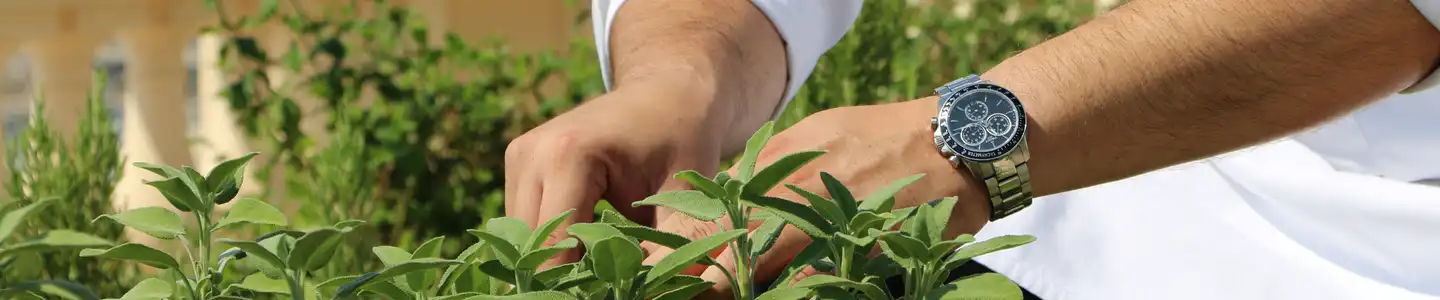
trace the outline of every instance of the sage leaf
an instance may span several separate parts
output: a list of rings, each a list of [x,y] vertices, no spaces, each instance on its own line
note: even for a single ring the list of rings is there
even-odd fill
[[[88,234],[63,229],[61,230],[52,230],[45,233],[38,237],[11,245],[0,250],[0,258],[32,252],[50,251],[109,247],[113,245],[110,241]]]
[[[845,289],[854,289],[859,291],[865,295],[868,299],[892,299],[883,290],[882,288],[872,283],[855,282],[850,280],[830,275],[822,274],[816,274],[803,279],[795,284],[795,288],[810,288],[833,287]]]
[[[520,260],[521,255],[514,245],[505,239],[485,231],[469,230],[470,233],[478,237],[495,251],[494,253],[499,256],[499,261],[507,268],[516,269],[516,263]]]
[[[40,281],[34,281],[22,282],[0,291],[0,298],[9,299],[17,298],[28,293],[37,292],[68,300],[99,300],[100,298],[83,286],[79,284],[67,281],[57,280],[44,280]]]
[[[998,251],[1018,247],[1035,241],[1035,237],[1026,235],[1005,235],[968,245],[959,249],[952,253],[945,261],[945,268],[950,269],[957,268],[966,261],[978,256]]]
[[[701,293],[712,286],[715,283],[701,281],[694,283],[675,289],[664,292],[653,298],[655,300],[686,300],[693,299]]]
[[[829,254],[829,247],[825,243],[819,242],[812,242],[797,254],[775,279],[770,288],[771,291],[789,287],[795,276],[802,270],[820,258],[824,257]]]
[[[745,234],[747,230],[739,229],[713,235],[690,243],[677,249],[669,255],[661,259],[647,275],[645,288],[650,289],[663,283],[703,257],[708,259],[708,254],[715,249],[722,247],[727,243]]]
[[[107,249],[84,249],[78,254],[82,257],[100,257],[112,259],[136,261],[160,269],[173,269],[179,266],[175,259],[168,254],[141,244],[130,243],[127,243]]]
[[[374,284],[387,281],[392,278],[417,272],[436,270],[463,263],[459,261],[435,258],[417,258],[395,265],[386,267],[380,271],[369,274],[357,278],[341,286],[336,292],[337,296],[349,296],[374,285]],[[424,287],[411,287],[418,290]]]
[[[926,236],[915,236],[918,238],[926,238],[930,244],[938,243],[943,241],[943,234],[953,212],[954,206],[959,198],[955,197],[946,197],[925,205],[931,206],[929,214],[923,216],[928,218],[925,223],[926,227]]]
[[[184,212],[190,212],[203,206],[201,202],[196,194],[192,193],[181,178],[186,177],[183,174],[177,177],[171,177],[164,180],[156,181],[146,181],[145,184],[155,187],[170,203],[171,205]]]
[[[810,295],[811,290],[803,288],[781,288],[779,289],[773,289],[762,294],[755,299],[759,300],[800,300]]]
[[[764,221],[761,225],[754,230],[750,237],[752,242],[750,252],[751,257],[758,257],[772,247],[778,239],[784,227],[785,223],[783,219],[773,218]]]
[[[606,211],[600,212],[601,218],[600,217],[601,223],[616,225],[634,225],[639,226],[640,224],[634,222],[626,218],[618,212],[613,210],[608,210]]]
[[[571,209],[553,217],[538,227],[530,234],[528,242],[521,244],[518,250],[521,252],[528,252],[540,248],[548,238],[568,216],[575,212]]]
[[[719,218],[725,214],[726,210],[722,202],[718,199],[712,198],[704,193],[697,191],[685,190],[687,191],[675,191],[660,193],[646,198],[641,201],[635,202],[631,205],[636,207],[643,206],[660,206],[672,209],[685,214],[702,221],[713,221]]]
[[[799,195],[810,203],[810,207],[816,211],[830,223],[838,228],[837,230],[844,230],[848,225],[849,216],[846,215],[839,205],[814,193],[794,185],[786,184],[787,188]]]
[[[716,182],[704,177],[704,175],[692,170],[687,170],[678,173],[673,177],[686,181],[697,190],[702,192],[712,198],[722,198],[726,196],[723,186]]]
[[[567,228],[567,232],[583,241],[587,248],[593,248],[600,241],[615,237],[626,237],[626,235],[614,226],[609,224],[599,223],[578,223]]]
[[[226,239],[222,238],[217,242],[224,244],[240,249],[246,253],[247,257],[256,257],[263,261],[267,264],[277,269],[286,269],[286,263],[274,253],[257,242],[248,240],[240,240]]]
[[[182,180],[201,201],[202,207],[206,207],[213,206],[214,202],[208,201],[211,199],[203,198],[209,193],[209,189],[205,184],[205,180],[204,176],[194,169],[188,166],[184,166],[183,169],[185,176],[179,176]]]
[[[930,300],[991,299],[1023,299],[1023,295],[1019,287],[1003,276],[995,273],[987,273],[965,277],[931,290],[930,292],[923,296],[923,299]]]
[[[524,293],[508,295],[481,295],[470,298],[470,300],[573,300],[577,298],[566,293],[555,291],[534,291]]]
[[[552,287],[553,290],[565,290],[592,282],[598,279],[591,271],[582,271],[560,279]]]
[[[16,229],[28,216],[31,212],[41,208],[51,203],[56,198],[46,198],[5,213],[0,219],[0,240],[7,239],[14,233]]]
[[[838,205],[845,217],[843,220],[848,220],[856,215],[858,211],[858,204],[856,200],[849,189],[827,172],[820,172],[820,177],[831,197]],[[840,223],[845,221],[836,221]]]
[[[633,280],[639,273],[643,256],[643,251],[637,244],[630,240],[619,237],[611,237],[595,243],[593,248],[589,249],[591,257],[590,261],[593,265],[592,269],[597,278],[605,283],[618,284],[625,280]]]
[[[505,243],[510,245],[515,248],[517,252],[522,250],[523,245],[527,245],[529,239],[532,234],[531,229],[525,222],[517,218],[509,217],[501,217],[488,220],[484,226],[484,231],[501,238]]]
[[[826,153],[826,151],[804,151],[787,155],[783,157],[756,173],[754,177],[746,181],[743,187],[743,195],[764,195],[789,176],[811,161]]]
[[[664,293],[686,287],[692,285],[707,282],[700,277],[687,275],[676,275],[662,284],[645,292],[645,298],[652,298]]]
[[[338,230],[330,228],[322,228],[308,233],[296,240],[294,246],[286,260],[289,268],[307,271],[318,270],[330,262],[344,234]]]
[[[105,219],[112,220],[124,226],[138,230],[156,238],[165,239],[173,239],[185,233],[184,227],[179,216],[170,210],[159,207],[143,207],[115,214],[102,215],[94,219],[92,223]]]
[[[244,278],[238,287],[248,290],[261,293],[282,294],[289,295],[290,293],[288,284],[283,279],[273,279],[256,272]]]
[[[764,196],[743,199],[741,200],[752,207],[765,209],[780,217],[790,224],[805,232],[813,238],[818,239],[828,239],[832,233],[836,232],[835,228],[830,224],[813,209],[804,205],[782,199]]]
[[[288,222],[284,214],[279,210],[273,206],[263,201],[252,198],[244,198],[239,200],[230,208],[225,217],[220,220],[216,225],[216,229],[224,228],[229,226],[243,223],[273,225],[276,226],[287,226]]]
[[[752,178],[760,152],[774,133],[774,121],[766,122],[766,123],[756,131],[748,141],[741,157],[738,163],[738,173],[734,178],[744,181],[748,181]]]
[[[385,266],[392,266],[409,260],[412,258],[412,254],[405,250],[394,246],[378,246],[372,248],[372,253],[376,255]]]
[[[932,258],[943,258],[948,254],[965,244],[972,242],[975,240],[973,235],[963,234],[951,240],[932,244],[929,250]]]
[[[484,295],[476,292],[464,292],[466,293],[461,293],[442,296],[435,297],[429,299],[434,300],[461,300],[470,299],[475,296]]]
[[[123,295],[119,300],[160,300],[172,297],[174,290],[171,284],[164,280],[156,278],[148,278],[138,283]]]
[[[535,273],[533,277],[536,280],[548,285],[552,285],[562,278],[566,275],[571,274],[573,270],[580,267],[580,263],[568,263],[549,268]]]
[[[244,176],[244,168],[247,163],[260,153],[255,152],[251,152],[236,158],[224,161],[212,168],[205,178],[205,184],[210,191],[220,192],[223,188],[232,185],[237,188],[242,184]],[[223,204],[223,202],[218,198],[216,203]]]
[[[427,258],[437,258],[441,255],[441,251],[445,240],[445,236],[439,236],[426,241],[417,248],[411,257],[414,259]],[[419,291],[423,291],[428,287],[435,283],[436,277],[435,271],[427,270],[406,275],[406,279],[412,290]]]
[[[849,234],[843,233],[837,233],[836,236],[841,240],[847,243],[852,247],[864,247],[870,245],[870,243],[874,242],[875,238],[874,236],[857,237]]]
[[[876,190],[864,198],[859,205],[860,210],[866,210],[880,213],[889,212],[893,209],[894,201],[894,197],[900,190],[926,176],[922,173],[909,176],[895,181],[887,185]]]
[[[579,244],[575,238],[566,238],[549,247],[534,250],[522,256],[515,266],[516,270],[537,270],[545,261],[566,250],[574,248]]]
[[[658,230],[651,227],[639,225],[619,225],[614,227],[624,234],[639,240],[651,242],[668,248],[675,249],[691,242],[690,240],[682,236],[672,233]]]
[[[929,261],[930,257],[929,249],[919,240],[904,234],[892,232],[881,232],[872,229],[871,236],[877,237],[884,248],[887,255],[891,255],[898,263],[906,260],[923,261]]]

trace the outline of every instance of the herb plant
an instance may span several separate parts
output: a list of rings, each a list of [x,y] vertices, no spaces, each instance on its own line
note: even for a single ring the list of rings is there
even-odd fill
[[[0,245],[0,268],[17,271],[13,274],[37,273],[39,258],[32,255],[42,252],[53,252],[111,246],[111,242],[89,234],[69,230],[59,229],[49,231],[21,241]],[[21,282],[11,282],[12,278],[0,278],[0,298],[9,299],[45,299],[41,294],[68,299],[99,299],[90,290],[74,282],[62,280],[37,280]],[[10,241],[20,225],[24,223],[29,216],[50,206],[58,200],[54,198],[45,198],[17,208],[13,205],[19,202],[6,203],[11,208],[0,217],[0,241]]]

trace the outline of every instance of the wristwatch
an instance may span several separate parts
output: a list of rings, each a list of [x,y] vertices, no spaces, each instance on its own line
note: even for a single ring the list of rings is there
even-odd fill
[[[1032,203],[1032,191],[1027,163],[1029,156],[1026,138],[1027,118],[1021,102],[1009,90],[980,78],[976,75],[971,75],[938,87],[935,92],[940,96],[938,115],[931,119],[936,147],[956,168],[965,167],[986,189],[991,207],[990,220],[994,221],[1018,212]]]

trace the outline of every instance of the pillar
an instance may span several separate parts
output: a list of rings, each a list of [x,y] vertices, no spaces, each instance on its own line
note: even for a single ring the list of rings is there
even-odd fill
[[[181,56],[189,35],[177,29],[156,26],[122,30],[118,36],[125,60],[124,123],[121,138],[121,151],[128,162],[145,162],[172,165],[193,165],[190,149],[187,128],[187,115],[184,89],[186,82],[186,70]],[[117,186],[117,198],[122,203],[120,209],[130,209],[147,206],[169,207],[163,196],[142,182],[155,179],[156,175],[129,167]]]
[[[18,99],[8,99],[9,94],[4,91],[0,91],[0,174],[3,174],[8,170],[9,158],[8,141],[6,122],[11,116],[21,112],[10,109],[20,107],[11,101],[21,101]],[[6,40],[0,40],[0,72],[8,67],[8,63],[18,47],[18,43]],[[9,193],[5,192],[0,187],[0,202],[9,201]],[[0,183],[4,183],[7,179],[0,175]],[[0,77],[0,86],[3,86],[4,77]]]
[[[83,114],[88,93],[91,89],[94,55],[99,39],[95,36],[76,34],[63,34],[32,42],[23,46],[22,50],[30,59],[33,84],[32,94],[37,99],[43,98],[45,105],[44,115],[51,126],[67,139],[76,134],[80,118]]]
[[[197,140],[191,147],[197,169],[208,170],[228,159],[237,157],[252,151],[246,144],[247,139],[238,125],[226,99],[221,94],[227,83],[225,74],[219,65],[219,52],[227,37],[216,34],[206,34],[197,37],[195,53],[197,118],[195,123]],[[264,187],[263,182],[247,177],[241,195],[258,195]],[[252,176],[256,168],[247,168],[247,176]],[[262,159],[254,159],[251,164],[263,163]]]

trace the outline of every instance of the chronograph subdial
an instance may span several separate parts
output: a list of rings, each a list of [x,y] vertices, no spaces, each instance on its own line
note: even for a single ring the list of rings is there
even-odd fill
[[[955,134],[957,140],[968,146],[974,146],[979,145],[993,138],[991,135],[987,134],[985,125],[981,123],[971,123],[959,128]]]
[[[1014,129],[1013,120],[1007,115],[999,113],[992,114],[985,118],[985,130],[988,134],[999,137],[1004,137],[1010,134]]]

